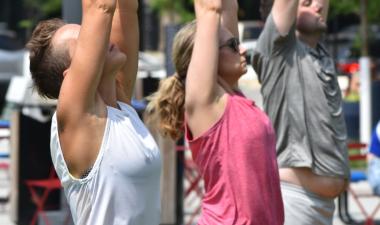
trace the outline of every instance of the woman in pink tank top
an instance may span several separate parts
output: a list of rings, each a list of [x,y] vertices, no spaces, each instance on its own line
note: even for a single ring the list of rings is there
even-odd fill
[[[237,25],[237,13],[238,5],[236,0],[195,0],[196,21],[185,26],[176,36],[173,48],[173,59],[177,74],[161,82],[159,90],[152,97],[148,109],[154,119],[158,119],[160,131],[165,135],[176,139],[180,137],[184,129],[194,159],[205,181],[205,193],[202,203],[202,214],[198,222],[199,225],[282,225],[284,220],[283,209],[275,150],[275,134],[268,117],[249,100],[244,97],[237,89],[238,79],[247,72],[246,50],[239,45]]]

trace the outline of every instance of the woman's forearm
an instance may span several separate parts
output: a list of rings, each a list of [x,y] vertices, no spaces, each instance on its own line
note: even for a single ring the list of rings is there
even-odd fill
[[[235,37],[238,37],[238,25],[237,27],[238,21],[238,4],[237,0],[223,0],[222,3],[222,8],[221,21],[222,25],[228,29]]]
[[[117,45],[122,52],[127,55],[127,59],[126,63],[119,71],[117,77],[119,90],[118,91],[118,100],[128,103],[130,102],[133,94],[134,86],[137,74],[138,66],[139,37],[138,10],[138,0],[118,0],[113,21],[111,35],[111,42]]]

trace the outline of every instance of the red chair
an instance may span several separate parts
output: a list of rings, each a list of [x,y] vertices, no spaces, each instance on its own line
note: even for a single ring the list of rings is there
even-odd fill
[[[54,190],[59,190],[62,188],[61,183],[55,172],[54,168],[52,167],[50,171],[49,177],[47,179],[31,180],[26,180],[25,182],[31,194],[31,198],[32,202],[36,205],[36,210],[34,214],[30,223],[30,225],[35,225],[37,221],[38,216],[40,213],[42,217],[45,223],[45,224],[50,225],[52,224],[49,220],[44,210],[46,201],[47,200],[50,193]],[[64,225],[68,223],[70,218],[68,217],[71,215],[68,215],[65,220],[65,221]]]
[[[201,175],[195,163],[192,158],[189,154],[183,154],[185,155],[184,164],[184,173],[186,185],[186,189],[184,191],[184,202],[187,208],[194,208],[196,209],[189,213],[189,218],[185,218],[185,225],[189,225],[193,224],[193,221],[197,219],[201,212],[201,202],[204,194],[203,187],[203,180]],[[182,151],[185,153],[189,153],[187,146],[177,146],[176,149],[178,151]]]

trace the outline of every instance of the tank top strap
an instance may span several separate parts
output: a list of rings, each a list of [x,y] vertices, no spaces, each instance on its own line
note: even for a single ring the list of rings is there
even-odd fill
[[[122,111],[127,113],[131,115],[131,114],[138,117],[138,114],[134,108],[130,105],[120,101],[117,102],[121,110]]]

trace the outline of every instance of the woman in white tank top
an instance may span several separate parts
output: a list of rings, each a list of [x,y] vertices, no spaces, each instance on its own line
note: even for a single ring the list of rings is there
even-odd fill
[[[55,19],[41,22],[36,28],[27,46],[30,51],[30,68],[35,86],[41,96],[58,99],[57,110],[53,117],[51,131],[51,150],[52,160],[65,192],[75,224],[98,225],[155,225],[160,223],[160,194],[159,186],[161,162],[159,149],[149,132],[139,118],[135,110],[130,106],[137,70],[139,40],[137,14],[138,0],[82,0],[83,15],[82,25],[66,24],[61,20]]]

